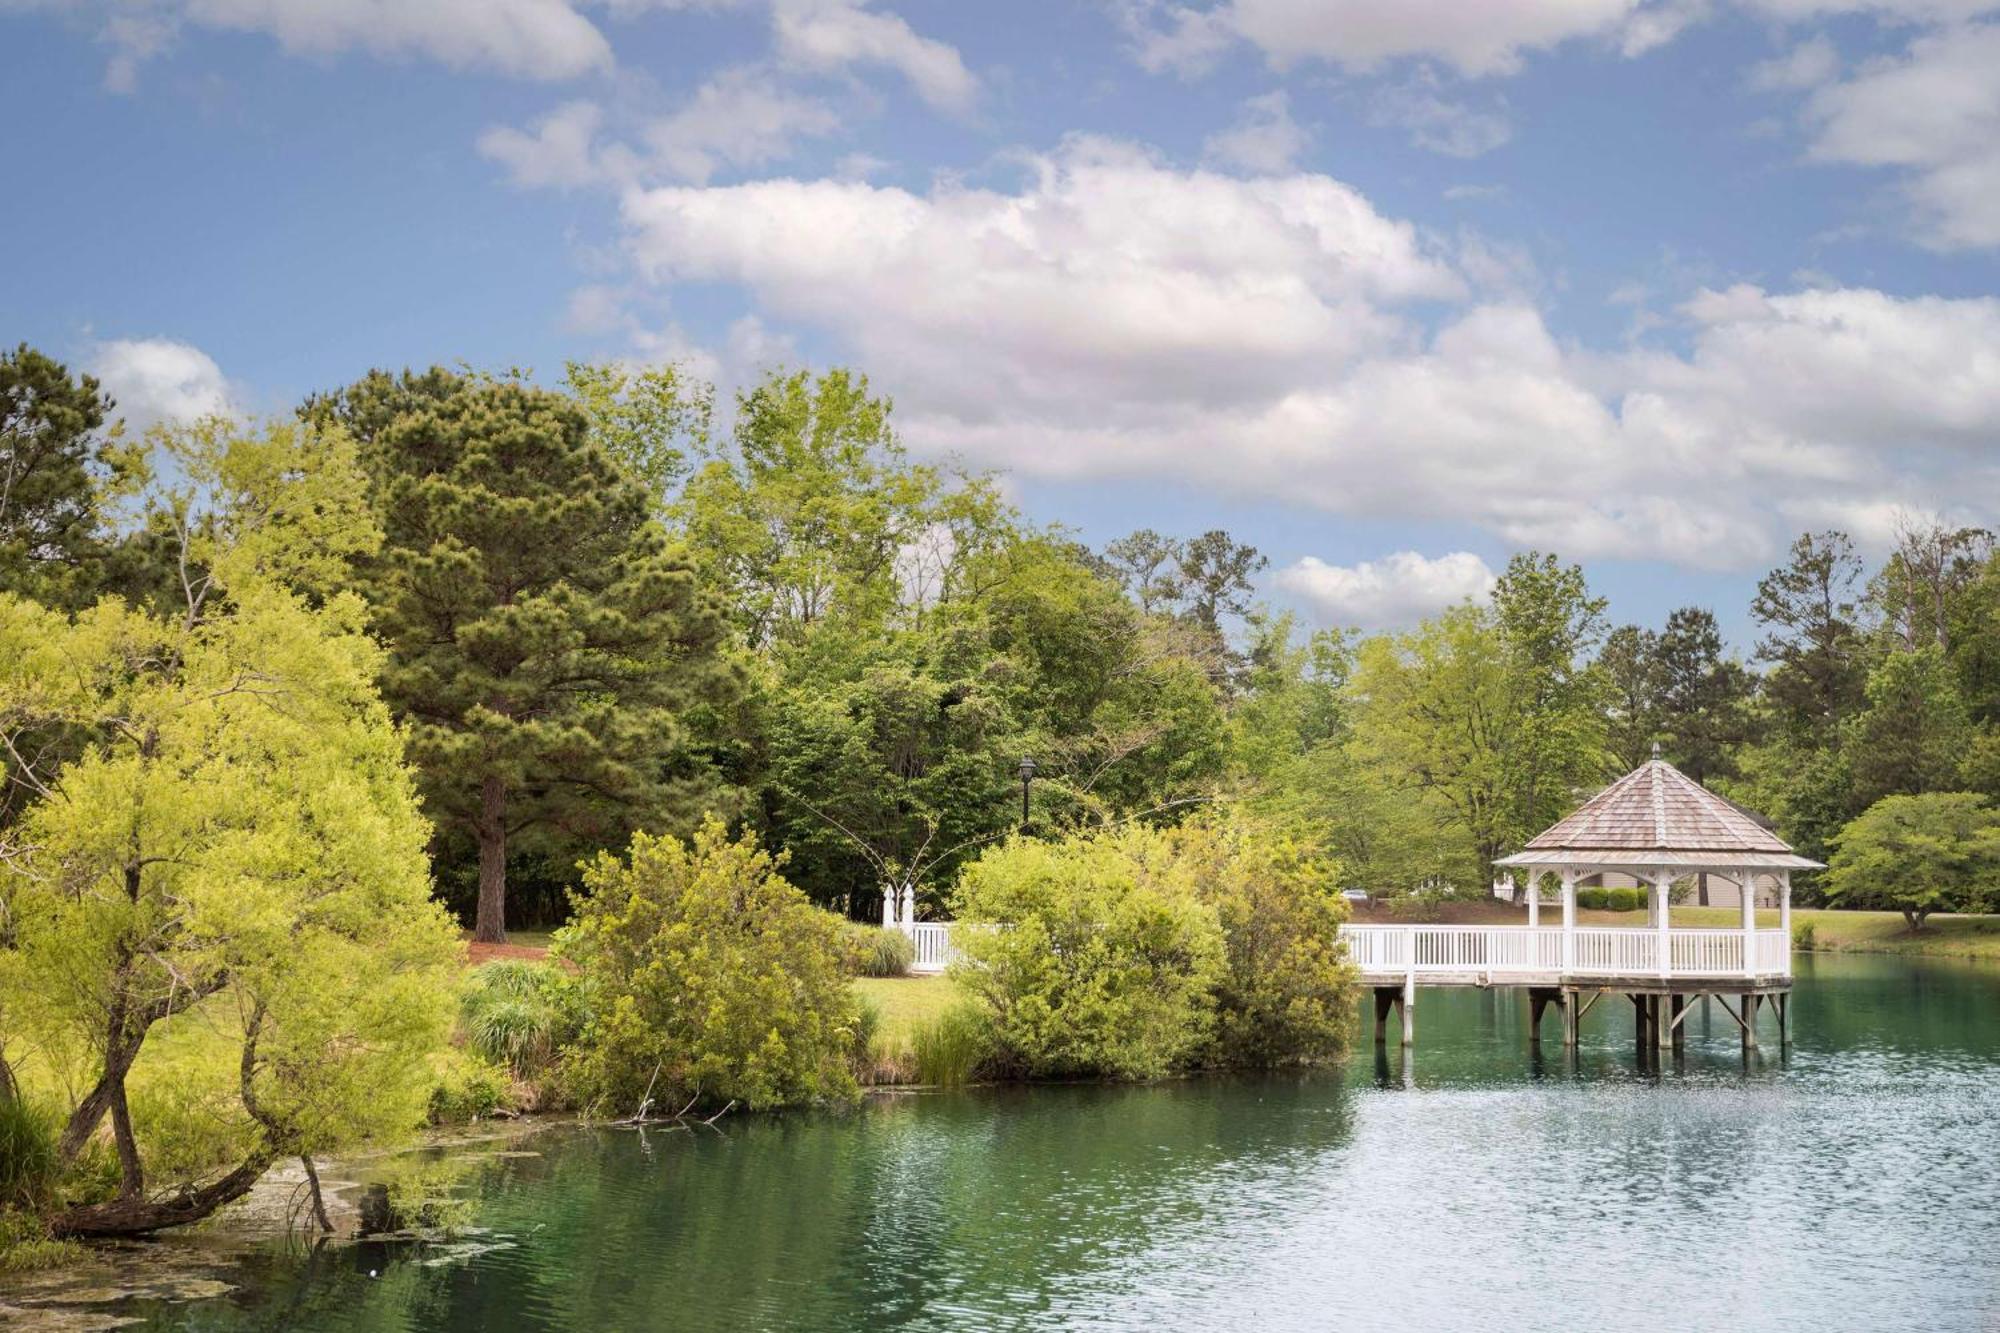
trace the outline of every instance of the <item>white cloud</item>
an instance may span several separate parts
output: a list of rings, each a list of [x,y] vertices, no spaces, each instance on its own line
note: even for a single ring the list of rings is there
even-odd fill
[[[789,156],[797,138],[828,135],[839,129],[839,119],[830,107],[816,99],[791,93],[776,85],[766,72],[751,67],[724,71],[703,85],[685,106],[649,126],[644,138],[654,157],[671,176],[703,183],[720,167],[753,167]]]
[[[1459,295],[1461,280],[1419,245],[1414,228],[1381,217],[1351,188],[1324,176],[1238,179],[1211,172],[1177,172],[1129,145],[1081,138],[1027,163],[1031,178],[1018,194],[937,184],[927,196],[855,181],[771,180],[714,189],[665,188],[627,193],[623,207],[631,254],[652,279],[738,282],[752,288],[766,311],[837,330],[872,369],[925,384],[938,408],[980,417],[1006,410],[1070,414],[1105,397],[1147,396],[1164,375],[1174,395],[1219,402],[1253,399],[1402,334],[1403,323],[1383,307],[1412,299]]]
[[[1512,137],[1512,126],[1506,115],[1498,110],[1484,110],[1441,96],[1432,79],[1421,79],[1410,84],[1385,87],[1374,96],[1367,115],[1372,125],[1406,129],[1415,145],[1450,156],[1465,158],[1478,156],[1503,145]]]
[[[602,108],[590,101],[576,101],[561,105],[538,120],[529,132],[509,127],[493,127],[482,134],[476,144],[480,154],[505,166],[513,183],[525,188],[566,188],[595,184],[603,179],[605,170],[596,153],[595,139],[603,120]]]
[[[505,166],[513,183],[524,188],[635,184],[665,178],[705,183],[720,169],[760,166],[790,155],[800,137],[831,134],[839,128],[839,119],[829,105],[785,90],[756,66],[724,70],[698,88],[686,103],[671,113],[632,124],[638,146],[621,141],[599,142],[607,116],[595,102],[564,103],[525,130],[493,126],[477,140],[479,153]]]
[[[105,341],[97,345],[89,367],[116,403],[116,413],[135,431],[164,421],[184,421],[212,415],[234,415],[240,410],[235,396],[215,360],[191,344],[164,338]]]
[[[1897,169],[1912,212],[1912,227],[1918,239],[1940,250],[2000,247],[2000,74],[2000,22],[1944,30],[1916,38],[1902,57],[1863,66],[1848,79],[1822,87],[1809,101],[1806,114],[1814,133],[1810,154],[1817,160]]]
[[[429,58],[456,69],[479,69],[535,79],[568,79],[612,64],[611,48],[600,31],[567,0],[163,0],[157,4],[135,5],[125,0],[86,0],[77,8],[99,16],[101,39],[114,48],[106,82],[116,90],[131,91],[139,64],[165,50],[183,26],[260,33],[275,39],[287,53],[328,57],[359,49],[380,56]]]
[[[1454,552],[1432,559],[1410,550],[1349,566],[1336,566],[1310,556],[1276,573],[1275,584],[1305,600],[1327,623],[1372,628],[1406,626],[1466,600],[1483,601],[1491,594],[1497,578],[1482,557],[1468,552]]]
[[[1657,557],[1708,568],[1753,568],[1780,549],[1787,530],[1857,494],[1922,509],[1947,496],[2000,509],[2000,299],[1899,298],[1863,289],[1705,291],[1675,313],[1680,351],[1565,346],[1520,296],[1473,298],[1473,291],[1532,287],[1486,246],[1442,251],[1341,183],[1314,173],[1244,178],[1175,169],[1127,144],[1081,139],[1025,161],[1026,179],[1009,191],[939,183],[923,193],[851,180],[768,180],[726,187],[632,190],[623,199],[628,250],[643,279],[740,284],[763,315],[816,335],[896,388],[909,443],[1035,477],[1102,480],[1139,476],[1328,512],[1473,524],[1503,539],[1578,556]],[[1442,300],[1460,307],[1427,336],[1424,314]]]
[[[773,19],[778,56],[791,65],[823,72],[844,70],[853,65],[881,65],[901,73],[924,100],[937,108],[962,113],[972,108],[980,87],[953,46],[919,35],[899,16],[866,8],[863,0],[776,0]]]
[[[1280,90],[1248,99],[1237,122],[1230,128],[1206,139],[1203,157],[1253,173],[1276,174],[1289,170],[1311,141],[1308,133],[1292,119],[1287,92]]]
[[[1129,11],[1139,42],[1139,58],[1150,68],[1201,69],[1236,38],[1255,45],[1280,69],[1305,60],[1328,61],[1350,70],[1370,70],[1401,58],[1436,58],[1468,76],[1503,74],[1517,71],[1525,54],[1580,38],[1616,38],[1638,17],[1652,18],[1654,9],[1642,9],[1643,0],[1398,0],[1227,0],[1211,7],[1173,6],[1156,20],[1145,5]]]
[[[1773,92],[1808,90],[1827,82],[1839,72],[1841,61],[1838,51],[1824,33],[1801,42],[1782,55],[1751,66],[1748,83],[1753,90]]]

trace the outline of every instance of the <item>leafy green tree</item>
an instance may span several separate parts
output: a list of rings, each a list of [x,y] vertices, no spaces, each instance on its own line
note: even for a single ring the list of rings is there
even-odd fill
[[[1184,579],[1180,566],[1181,544],[1149,528],[1139,530],[1106,545],[1102,558],[1144,613],[1167,612],[1181,601],[1184,590]]]
[[[590,439],[642,486],[656,506],[663,506],[672,489],[686,477],[693,459],[709,451],[713,431],[714,388],[671,364],[634,369],[621,364],[568,361],[562,385],[587,416]]]
[[[603,852],[586,870],[573,921],[559,936],[558,953],[581,967],[591,1015],[567,1058],[568,1074],[587,1107],[638,1111],[649,1096],[655,1108],[734,1101],[756,1108],[847,1101],[857,1092],[852,1068],[859,1017],[847,977],[840,921],[815,907],[779,875],[780,865],[748,836],[732,841],[720,821],[710,819],[687,841],[639,833],[624,859]]]
[[[1499,766],[1504,789],[1496,846],[1520,842],[1559,818],[1573,806],[1577,794],[1607,777],[1603,682],[1589,662],[1604,629],[1605,600],[1591,595],[1580,566],[1564,565],[1554,556],[1530,551],[1513,557],[1493,589],[1493,615],[1503,653],[1503,711],[1496,720],[1500,738]],[[1482,839],[1482,872],[1489,875],[1493,854]]]
[[[1900,526],[1895,549],[1870,585],[1870,598],[1883,618],[1884,626],[1907,651],[1930,645],[1949,651],[1960,598],[1978,579],[1993,553],[1993,534],[1981,528],[1953,528],[1934,520],[1909,519]]]
[[[1795,729],[1823,738],[1862,706],[1867,672],[1862,634],[1857,621],[1858,585],[1864,569],[1846,534],[1835,531],[1802,534],[1791,547],[1789,563],[1761,579],[1750,613],[1768,632],[1758,645],[1758,657],[1775,665],[1763,688],[1782,720]]]
[[[1916,650],[1890,653],[1871,671],[1866,688],[1866,708],[1846,727],[1842,745],[1853,781],[1853,807],[1861,809],[1891,794],[1911,795],[1952,789],[1957,784],[1960,766],[1975,736],[1957,689],[1957,680],[1943,648],[1930,643]]]
[[[1375,767],[1390,788],[1424,795],[1433,811],[1443,814],[1468,854],[1464,862],[1481,878],[1478,884],[1456,884],[1459,889],[1481,887],[1492,863],[1514,840],[1519,799],[1510,788],[1510,768],[1503,755],[1513,703],[1507,648],[1490,614],[1469,604],[1449,609],[1405,634],[1365,639],[1358,651],[1353,690],[1363,702],[1356,715],[1356,746],[1362,763]]]
[[[1253,546],[1235,541],[1227,532],[1218,529],[1206,532],[1183,543],[1178,555],[1186,618],[1214,638],[1224,638],[1224,617],[1240,617],[1248,611],[1254,590],[1253,576],[1268,566],[1268,559]]]
[[[986,670],[991,658],[976,634],[935,629],[896,635],[871,652],[853,654],[842,670],[802,675],[774,689],[768,702],[771,720],[769,825],[821,902],[836,903],[851,915],[866,916],[883,888],[943,884],[969,852],[1013,828],[1019,816],[1012,797],[1015,767],[1024,753],[1016,721]]]
[[[12,757],[6,779],[32,789],[35,799],[0,839],[0,917],[9,927],[0,955],[0,1005],[13,1032],[29,1034],[74,1093],[57,1149],[73,1165],[107,1120],[118,1167],[114,1194],[78,1199],[51,1218],[60,1235],[135,1234],[195,1221],[248,1190],[276,1156],[318,1154],[421,1124],[428,1093],[422,1070],[448,1036],[457,941],[429,896],[422,822],[395,728],[372,683],[380,662],[358,598],[338,593],[311,602],[291,588],[373,542],[351,446],[339,436],[290,426],[243,436],[212,426],[179,441],[181,486],[159,499],[185,537],[186,599],[178,615],[154,615],[111,599],[72,616],[0,593],[0,732]],[[133,1095],[156,1071],[155,1030],[197,1014],[221,1048],[216,1060],[171,1065],[171,1099]],[[86,730],[94,743],[51,768],[22,753],[16,738],[54,722]]]
[[[1170,1072],[1201,1050],[1209,1039],[1215,1015],[1214,989],[1226,972],[1223,934],[1214,909],[1200,899],[1190,859],[1175,856],[1165,833],[1134,825],[1057,842],[1018,839],[988,850],[965,870],[958,887],[955,941],[964,955],[954,973],[991,1021],[1002,1060],[1032,1078],[1092,1075],[1147,1079]]]
[[[1659,682],[1657,709],[1668,759],[1701,783],[1731,770],[1730,754],[1746,739],[1751,720],[1749,706],[1753,684],[1741,665],[1723,656],[1723,641],[1713,613],[1699,608],[1680,608],[1671,613],[1654,646]]]
[[[66,367],[23,343],[10,352],[0,351],[0,591],[11,591],[70,608],[90,604],[100,589],[111,544],[103,513],[107,501],[117,498],[120,484],[138,480],[139,453],[124,444],[118,429],[104,429],[115,405],[90,375],[73,377]]]
[[[963,479],[948,506],[946,480],[936,469],[909,463],[890,423],[891,403],[871,395],[866,379],[835,369],[816,377],[803,372],[773,375],[739,396],[731,448],[697,467],[673,509],[703,574],[725,590],[746,641],[760,649],[797,643],[830,617],[863,626],[883,625],[903,598],[898,559],[938,527],[964,527],[947,546],[980,546],[979,525],[1003,522],[992,488],[978,479]]]
[[[722,652],[726,625],[686,559],[668,549],[646,492],[591,437],[589,419],[568,398],[515,382],[470,379],[435,369],[393,377],[379,371],[307,409],[313,416],[345,423],[358,438],[384,540],[380,552],[357,561],[356,574],[390,654],[382,679],[383,693],[410,727],[409,746],[434,817],[476,843],[479,867],[476,937],[490,943],[504,938],[509,843],[524,834],[603,842],[635,822],[684,822],[713,797],[693,720],[728,697],[737,680]]]
[[[1638,626],[1624,625],[1610,632],[1596,662],[1606,690],[1607,745],[1621,769],[1630,770],[1649,758],[1652,746],[1660,740],[1663,725],[1661,700],[1663,671],[1659,653],[1659,635]]]
[[[1838,835],[1827,875],[1826,898],[1833,907],[1893,909],[1902,913],[1912,930],[1920,930],[1932,912],[1984,911],[2000,888],[2000,813],[1975,793],[1942,792],[1885,797],[1868,808]]]

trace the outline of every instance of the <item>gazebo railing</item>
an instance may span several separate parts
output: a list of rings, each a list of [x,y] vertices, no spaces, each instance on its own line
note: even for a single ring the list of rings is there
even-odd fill
[[[1559,927],[1488,926],[1352,925],[1340,929],[1351,959],[1365,973],[1489,973],[1500,979],[1510,973],[1527,975],[1624,976],[1731,979],[1746,975],[1743,931],[1727,929],[1673,929],[1667,933],[1668,967],[1661,969],[1661,933],[1653,928],[1579,927],[1570,933],[1572,956],[1564,966],[1564,931]],[[1790,975],[1789,941],[1782,930],[1759,930],[1754,933],[1753,956],[1757,975]]]

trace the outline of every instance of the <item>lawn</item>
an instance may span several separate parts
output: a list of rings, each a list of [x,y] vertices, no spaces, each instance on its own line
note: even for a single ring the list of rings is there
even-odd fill
[[[880,1042],[885,1051],[907,1051],[916,1027],[934,1018],[950,1005],[956,995],[955,987],[947,976],[937,975],[884,978],[858,978],[852,983],[857,993],[877,1006],[881,1013]]]

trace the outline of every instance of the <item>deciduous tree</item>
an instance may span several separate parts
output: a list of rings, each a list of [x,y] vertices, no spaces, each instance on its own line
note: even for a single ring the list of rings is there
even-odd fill
[[[1826,898],[1833,906],[1899,910],[1913,930],[1921,929],[1930,914],[1941,911],[1982,911],[1992,902],[2000,872],[2000,813],[1977,794],[1950,792],[1885,797],[1854,820],[1837,836],[1827,876]]]

